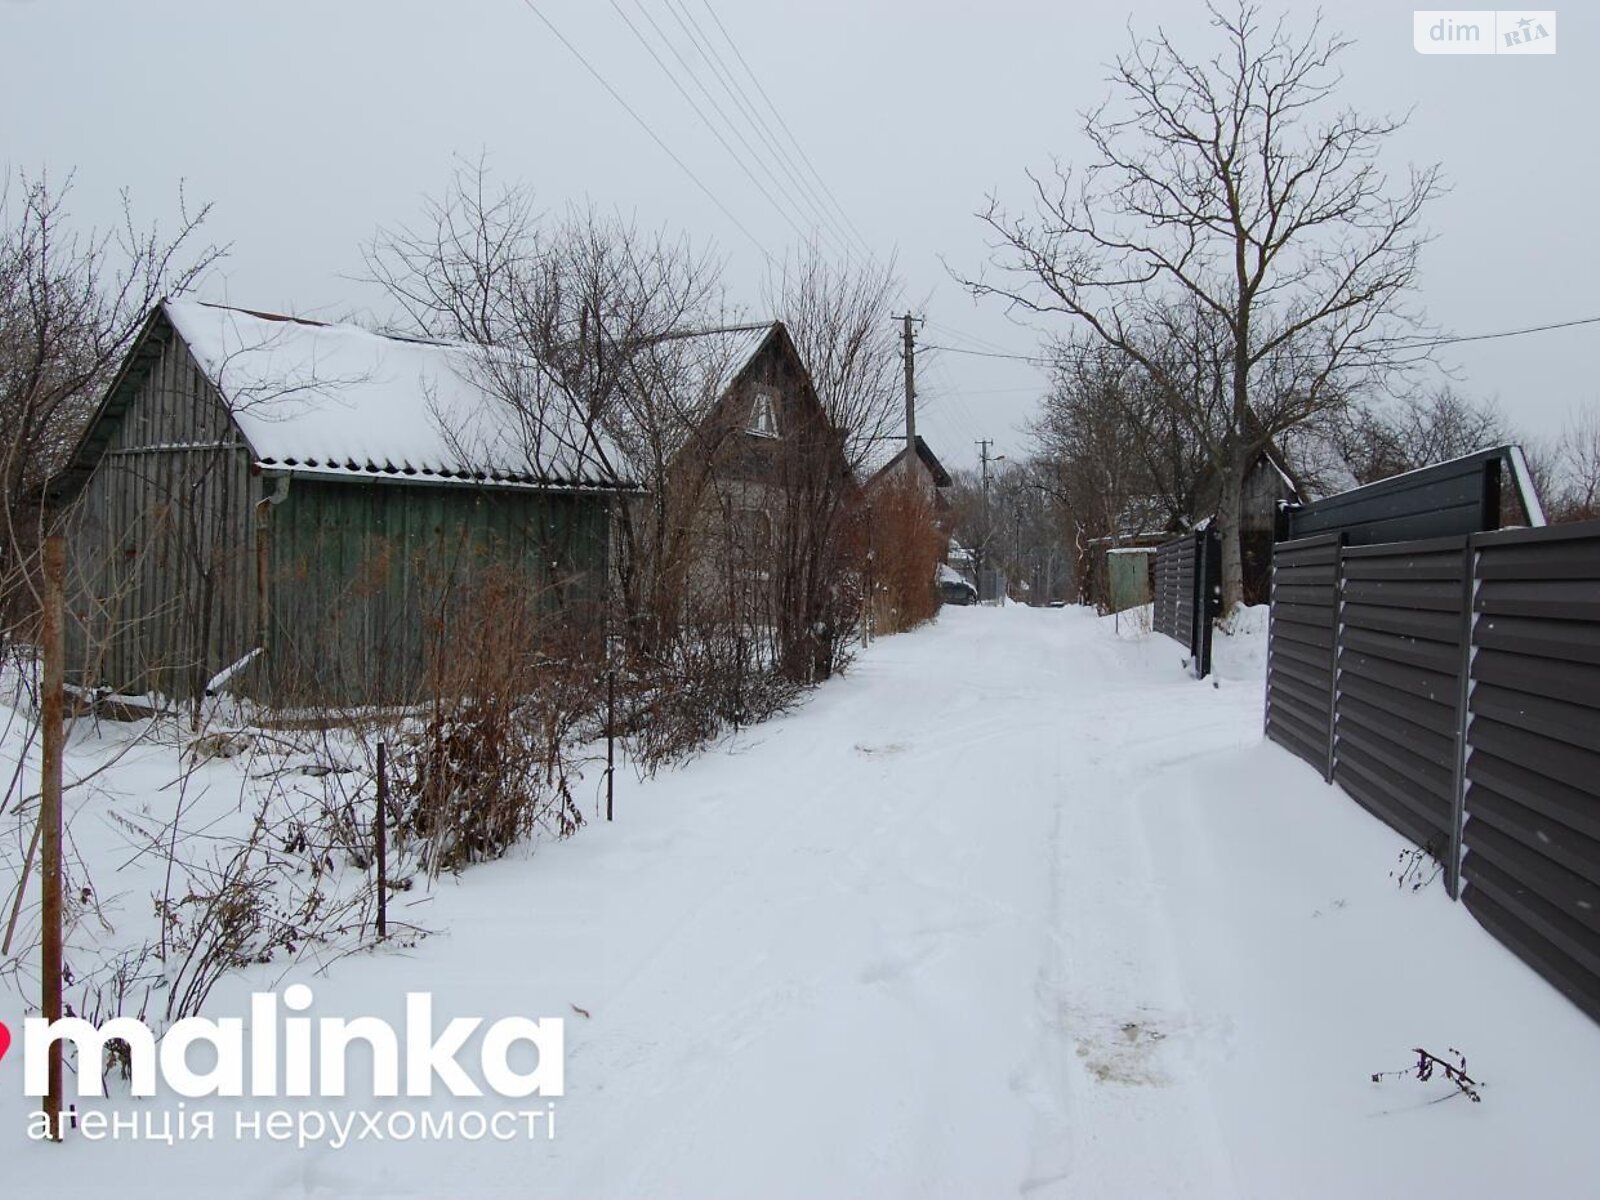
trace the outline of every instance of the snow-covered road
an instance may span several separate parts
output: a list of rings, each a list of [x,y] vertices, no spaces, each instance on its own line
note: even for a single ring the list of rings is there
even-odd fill
[[[747,732],[674,773],[619,785],[617,822],[442,884],[424,919],[442,932],[408,952],[344,961],[316,983],[319,1012],[398,1014],[401,992],[429,986],[437,1012],[566,1016],[566,1087],[555,1141],[357,1143],[339,1150],[272,1145],[65,1147],[85,1185],[117,1182],[118,1195],[184,1157],[183,1186],[197,1195],[392,1195],[578,1197],[1066,1197],[1588,1194],[1600,1164],[1588,1123],[1600,1091],[1600,1030],[1501,948],[1435,886],[1413,895],[1390,878],[1402,841],[1260,735],[1260,637],[1223,640],[1217,687],[1185,678],[1174,642],[1123,634],[1080,610],[947,610],[934,627],[879,643],[793,715]],[[1487,1085],[1482,1105],[1410,1078],[1372,1084],[1371,1073],[1406,1066],[1416,1046],[1460,1048]],[[25,1177],[62,1151],[26,1146]],[[243,1009],[247,980],[217,1001]]]

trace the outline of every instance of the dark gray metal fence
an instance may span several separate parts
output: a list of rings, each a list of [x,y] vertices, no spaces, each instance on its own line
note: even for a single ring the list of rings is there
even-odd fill
[[[1156,554],[1156,574],[1153,624],[1157,632],[1189,645],[1191,637],[1195,558],[1193,538],[1186,535],[1158,546]]]
[[[1364,806],[1444,862],[1454,846],[1455,799],[1460,787],[1458,772],[1467,625],[1469,562],[1466,538],[1448,538],[1373,546],[1345,547],[1339,559],[1338,659],[1333,779]]]
[[[1215,531],[1207,529],[1175,539],[1157,548],[1153,624],[1156,631],[1177,640],[1189,649],[1191,666],[1197,678],[1205,678],[1211,670],[1212,627],[1220,599],[1220,540]]]
[[[1562,527],[1504,531],[1381,545],[1348,546],[1342,533],[1281,543],[1275,549],[1266,708],[1267,735],[1304,759],[1406,837],[1436,854],[1444,864],[1447,888],[1496,936],[1594,1017],[1600,1020],[1600,521]]]
[[[1565,527],[1486,534],[1473,539],[1476,552],[1465,796],[1464,902],[1483,925],[1584,1009],[1600,1020],[1600,662],[1600,522]]]
[[[1468,534],[1499,528],[1501,477],[1507,472],[1526,509],[1537,505],[1521,450],[1511,445],[1485,450],[1362,486],[1306,505],[1286,507],[1279,535],[1285,541],[1343,531],[1348,545],[1369,545],[1416,539]],[[1534,524],[1543,519],[1528,512]]]
[[[1332,780],[1336,602],[1342,538],[1335,534],[1276,544],[1272,577],[1265,727],[1267,735],[1316,767],[1325,779]]]

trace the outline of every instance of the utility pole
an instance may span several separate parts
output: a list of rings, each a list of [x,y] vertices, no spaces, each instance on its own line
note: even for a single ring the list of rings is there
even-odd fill
[[[906,447],[909,455],[914,457],[916,453],[915,408],[915,385],[914,366],[915,344],[914,323],[920,323],[921,318],[916,318],[909,311],[899,318],[903,326],[904,387],[906,418]]]
[[[990,534],[989,477],[989,448],[994,444],[992,439],[982,439],[977,442],[980,450],[982,502],[982,543],[974,548],[975,565],[978,577],[978,595],[980,603],[984,600],[984,550]]]
[[[992,439],[984,439],[977,442],[980,450],[982,490],[986,511],[989,491],[989,478],[988,469],[990,460],[988,450],[994,443]]]

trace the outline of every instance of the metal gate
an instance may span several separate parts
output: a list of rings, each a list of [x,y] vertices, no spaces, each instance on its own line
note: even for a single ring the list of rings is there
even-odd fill
[[[1154,630],[1186,645],[1190,655],[1188,664],[1197,678],[1205,678],[1211,671],[1212,624],[1220,604],[1220,537],[1214,529],[1205,529],[1170,541],[1157,548],[1154,611]]]

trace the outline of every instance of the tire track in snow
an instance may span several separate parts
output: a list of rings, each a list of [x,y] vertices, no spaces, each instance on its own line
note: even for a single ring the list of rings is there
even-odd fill
[[[1156,703],[1148,679],[1072,705],[1076,717],[1092,713],[1074,750],[1080,761],[1058,798],[1052,853],[1052,903],[1061,938],[1041,965],[1039,1060],[1042,1072],[1060,1079],[1061,1095],[1036,1086],[1031,1096],[1038,1109],[1029,1174],[1019,1187],[1028,1196],[1114,1195],[1231,1195],[1231,1171],[1209,1094],[1182,1054],[1184,1040],[1206,1036],[1206,1021],[1192,1014],[1178,970],[1172,931],[1155,884],[1139,776],[1151,766],[1152,751],[1184,740],[1192,731],[1167,729],[1147,732]],[[1116,662],[1115,645],[1096,640],[1081,647],[1097,670],[1075,672],[1075,682],[1096,689],[1124,677]]]

